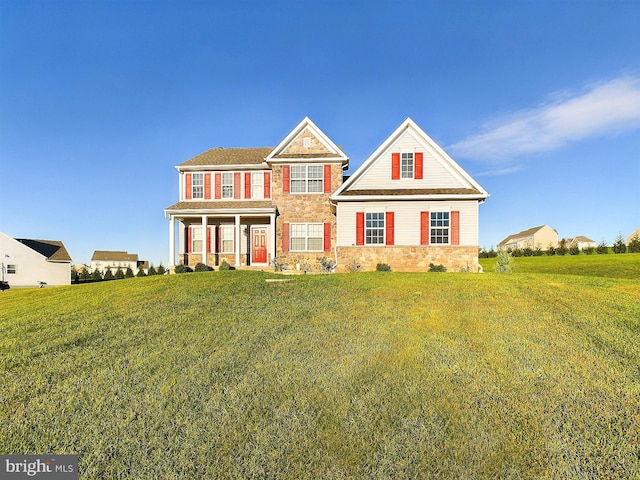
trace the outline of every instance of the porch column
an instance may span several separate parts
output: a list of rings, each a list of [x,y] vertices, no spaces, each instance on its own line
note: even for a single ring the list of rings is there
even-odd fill
[[[205,214],[202,217],[202,263],[206,265],[207,265],[207,236],[208,218]]]
[[[271,264],[271,260],[276,257],[276,218],[275,214],[270,214],[270,229],[269,227],[270,236],[269,234],[270,239],[269,243],[270,247],[270,255],[267,259],[268,264]]]
[[[169,232],[170,236],[169,241],[169,267],[175,267],[175,219],[173,215],[170,215],[169,218],[170,225],[169,226]]]
[[[238,267],[240,266],[240,258],[241,242],[242,236],[240,220],[240,215],[235,215],[235,231],[236,235],[235,246],[235,266]]]

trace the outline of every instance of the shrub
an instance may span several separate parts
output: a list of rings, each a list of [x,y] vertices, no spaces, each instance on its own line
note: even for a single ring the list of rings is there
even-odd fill
[[[214,269],[213,268],[203,263],[197,263],[194,268],[194,271],[197,272],[204,272],[211,271]]]
[[[598,244],[596,248],[596,252],[599,254],[608,254],[608,247],[605,241],[605,239],[602,239],[600,243]]]
[[[566,243],[567,243],[565,239],[562,239],[559,244],[559,245],[556,250],[556,255],[558,255],[563,256],[567,254],[569,250],[566,245]]]
[[[115,278],[110,268],[107,268],[107,270],[104,275],[103,278],[105,280],[112,280]]]
[[[96,268],[91,274],[91,279],[95,281],[98,281],[103,279],[101,272]]]
[[[220,263],[219,268],[220,272],[221,271],[235,270],[235,268],[230,265],[229,264],[224,258]]]
[[[621,235],[618,235],[618,236],[615,241],[612,248],[613,252],[617,254],[620,253],[626,253],[627,248],[625,243]]]
[[[534,256],[534,249],[529,246],[528,246],[524,248],[522,252],[523,252],[523,256],[527,257],[531,257]]]
[[[514,262],[513,257],[510,252],[502,250],[498,252],[497,261],[495,268],[496,273],[509,273],[513,271],[514,266]]]
[[[362,268],[360,263],[356,260],[358,259],[353,258],[347,263],[345,267],[348,272],[353,273],[359,272]]]
[[[189,273],[193,271],[188,265],[180,264],[175,266],[175,272],[176,274]]]
[[[140,267],[137,272],[136,277],[140,278],[143,277],[147,276],[147,275],[142,267]]]
[[[569,248],[569,251],[570,255],[578,255],[580,254],[580,250],[578,244],[576,243]]]
[[[125,275],[123,271],[119,266],[115,274],[115,279],[124,279],[125,277]]]
[[[330,273],[334,271],[336,267],[336,262],[333,260],[329,258],[325,257],[319,257],[318,259],[317,257],[318,264],[318,268],[321,272],[326,273]]]
[[[271,262],[271,264],[274,268],[275,273],[276,272],[281,272],[288,269],[289,267],[288,263],[282,261],[276,257],[274,257]]]
[[[129,267],[127,267],[127,269],[125,273],[125,278],[134,278],[134,275],[132,269]]]
[[[523,250],[518,248],[515,248],[510,252],[513,257],[522,257],[523,255]]]
[[[441,264],[436,265],[432,263],[430,263],[429,266],[429,272],[446,272],[447,270],[445,266]]]
[[[556,254],[556,248],[549,244],[546,251],[547,256],[552,256]]]
[[[592,246],[588,246],[583,249],[582,252],[587,255],[591,255],[595,253],[596,248]]]
[[[80,279],[85,281],[90,279],[91,277],[91,275],[88,269],[84,267],[83,267],[80,273]]]
[[[151,265],[148,270],[147,275],[149,276],[153,276],[157,275],[157,272],[154,266],[152,265]]]
[[[391,271],[391,266],[385,263],[378,263],[376,266],[376,271],[389,272]]]
[[[166,271],[161,262],[160,264],[156,271],[157,275],[164,275]]]
[[[628,252],[631,253],[640,253],[640,234],[635,234],[631,240],[628,245]]]

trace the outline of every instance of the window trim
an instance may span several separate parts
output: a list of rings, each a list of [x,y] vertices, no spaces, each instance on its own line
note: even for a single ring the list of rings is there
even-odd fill
[[[205,188],[204,181],[204,173],[200,172],[193,172],[191,179],[191,199],[204,199],[204,192]]]
[[[191,225],[191,243],[190,247],[191,249],[191,253],[201,253],[203,250],[203,237],[202,232],[203,230],[201,225]],[[196,242],[199,242],[199,246],[196,248]],[[198,236],[201,238],[196,238]]]
[[[221,225],[220,228],[220,252],[218,253],[225,254],[235,254],[235,226],[231,225]],[[231,242],[231,249],[226,251],[225,247],[225,242]],[[225,232],[231,232],[230,238],[225,239]]]
[[[437,211],[429,211],[429,245],[451,245],[452,235],[451,215],[451,211],[447,210],[441,210]],[[444,221],[444,215],[446,215],[446,220],[447,224],[445,228],[445,226],[433,225],[434,219],[434,215],[436,216],[435,221],[437,223],[439,219],[436,217],[439,215],[443,215],[442,221]],[[444,234],[434,234],[434,231],[439,229],[440,230],[446,230],[446,242],[441,242],[433,241],[439,238],[444,238]]]
[[[415,152],[400,152],[400,179],[415,179]],[[409,171],[410,166],[410,176],[408,175]]]
[[[221,172],[221,199],[234,199],[234,172]],[[226,188],[228,193],[230,190],[230,194],[225,194],[225,189]],[[225,182],[225,178],[230,179],[226,184]]]
[[[364,245],[377,246],[382,246],[386,245],[386,212],[382,211],[373,211],[369,212],[364,212]],[[381,222],[381,224],[374,227],[368,225],[370,215],[375,215],[379,217],[375,219],[371,219],[371,221]],[[379,242],[371,242],[370,240],[374,237],[368,233],[375,231],[382,230],[382,236],[380,236],[379,231],[374,238],[382,240]]]
[[[6,264],[6,274],[12,274],[10,275],[17,274],[17,264]]]
[[[251,199],[264,199],[264,174],[263,170],[258,172],[251,172]],[[259,178],[259,182],[254,181],[257,178]]]
[[[291,164],[289,171],[289,193],[294,194],[324,194],[324,165],[320,164],[305,164],[301,165],[295,164]],[[304,191],[297,191],[293,189],[294,181],[299,182],[304,182]],[[299,168],[304,168],[304,178],[294,178],[294,173]],[[319,187],[317,191],[309,191],[309,185],[310,181],[318,182]],[[311,167],[318,168],[317,177],[310,178],[309,174],[309,170]]]
[[[324,223],[314,222],[298,222],[289,224],[289,251],[294,252],[324,252]],[[305,248],[301,249],[294,248],[293,243],[294,239],[301,239],[304,238]],[[305,232],[304,236],[294,236],[295,227],[305,226]],[[309,241],[313,239],[318,240],[319,242],[319,249],[309,249]],[[317,236],[310,236],[309,233],[311,225],[317,227],[318,231]]]

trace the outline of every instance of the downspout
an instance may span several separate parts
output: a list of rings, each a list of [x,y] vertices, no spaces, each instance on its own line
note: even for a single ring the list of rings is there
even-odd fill
[[[337,247],[338,231],[337,233],[338,226],[337,209],[337,205],[332,202],[331,198],[329,198],[329,202],[331,206],[335,207],[336,211],[336,243],[334,246],[334,253],[335,269],[337,270],[338,266]]]

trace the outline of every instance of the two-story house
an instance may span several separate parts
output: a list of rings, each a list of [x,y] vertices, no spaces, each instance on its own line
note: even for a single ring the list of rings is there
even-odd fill
[[[170,222],[170,267],[182,262],[192,266],[200,262],[218,266],[223,259],[231,265],[267,265],[275,258],[288,263],[313,262],[321,255],[337,260],[339,270],[354,259],[365,269],[374,269],[377,263],[387,263],[395,270],[427,270],[430,263],[444,264],[447,268],[477,270],[478,244],[478,206],[489,194],[478,184],[409,118],[343,183],[343,171],[348,168],[349,159],[310,119],[305,118],[274,148],[256,148],[212,149],[178,165],[180,201],[164,211]]]

